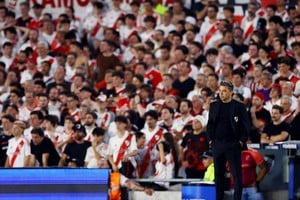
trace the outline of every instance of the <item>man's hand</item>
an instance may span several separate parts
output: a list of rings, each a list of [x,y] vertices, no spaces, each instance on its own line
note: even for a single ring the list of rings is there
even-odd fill
[[[113,164],[112,167],[112,168],[114,172],[118,172],[119,170],[117,166],[118,165]]]
[[[150,196],[152,196],[152,195],[154,191],[153,189],[149,188],[144,188],[144,193]]]
[[[256,111],[256,107],[255,106],[251,106],[250,111],[251,113],[255,113]]]
[[[242,148],[243,146],[244,145],[242,141],[239,141],[239,142],[241,146]]]

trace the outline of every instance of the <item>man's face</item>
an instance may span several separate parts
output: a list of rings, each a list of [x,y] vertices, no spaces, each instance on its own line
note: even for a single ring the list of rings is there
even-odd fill
[[[202,126],[201,122],[197,120],[193,120],[193,122],[192,126],[194,130],[198,130],[202,129],[203,126]]]
[[[169,51],[166,49],[160,49],[161,55],[161,59],[163,60],[167,60],[169,57]]]
[[[243,80],[240,75],[236,74],[234,75],[233,76],[232,81],[233,85],[237,87],[241,86],[241,85],[243,82]]]
[[[214,18],[218,15],[217,14],[214,8],[212,7],[208,7],[207,12],[208,19],[209,18],[211,19]]]
[[[257,46],[253,45],[250,45],[248,49],[248,53],[251,58],[256,58],[258,55],[258,50]]]
[[[211,158],[204,158],[203,157],[202,162],[206,169],[213,161],[213,159]]]
[[[224,86],[221,85],[219,89],[219,92],[220,98],[223,102],[227,102],[227,101],[231,100],[233,92],[234,91],[231,91],[228,87]]]
[[[283,109],[284,112],[286,112],[290,110],[291,106],[291,104],[288,99],[281,99],[280,104]]]
[[[78,100],[76,100],[71,97],[67,97],[67,107],[70,109],[72,109],[76,107],[78,102],[76,101]]]
[[[12,129],[13,136],[17,137],[15,136],[21,136],[24,130],[23,128],[22,128],[18,125],[14,124],[12,128]]]
[[[259,108],[262,104],[263,103],[261,99],[259,97],[255,96],[253,96],[252,99],[252,105],[256,107],[257,108]]]
[[[120,87],[122,85],[123,79],[122,79],[118,76],[113,76],[112,79],[113,80],[112,83],[114,87]]]
[[[157,121],[153,118],[151,116],[147,116],[146,118],[146,122],[149,128],[153,129],[154,127],[155,129],[156,123]]]
[[[34,145],[38,145],[39,144],[43,141],[43,137],[42,137],[37,134],[31,134],[32,136],[32,141]]]
[[[42,121],[40,120],[36,114],[32,114],[34,115],[30,115],[30,122],[31,126],[35,127],[39,127],[40,126]]]
[[[278,69],[280,73],[287,73],[289,71],[290,67],[290,66],[284,63],[280,63],[279,65],[278,63]]]
[[[85,123],[86,126],[91,126],[95,124],[95,120],[91,114],[86,114]]]
[[[82,131],[76,130],[75,133],[75,139],[78,140],[82,140],[85,136],[85,135]]]
[[[74,55],[69,54],[67,57],[67,62],[70,66],[74,66],[76,59]]]
[[[179,109],[181,114],[185,114],[189,113],[190,109],[188,106],[187,102],[181,102],[180,105]]]
[[[10,130],[9,130],[12,126],[12,122],[11,122],[7,119],[6,118],[2,118],[1,123],[2,121],[2,125],[4,130],[7,130],[12,131]]]
[[[48,98],[44,96],[41,96],[38,98],[39,102],[39,106],[43,108],[47,107],[48,105]]]
[[[161,119],[164,120],[168,120],[168,119],[172,118],[172,114],[170,113],[168,109],[162,109],[161,114]]]
[[[271,114],[271,118],[273,122],[277,122],[280,121],[281,117],[281,115],[278,109],[272,109]]]
[[[58,98],[58,94],[59,96],[58,90],[56,88],[52,88],[51,90],[50,88],[49,95],[49,99],[53,101],[57,100]]]
[[[122,122],[116,122],[116,127],[118,131],[122,131],[126,130],[127,124],[126,124]]]
[[[257,7],[254,5],[250,4],[249,6],[248,4],[248,9],[247,10],[249,14],[249,15],[254,16],[255,16],[256,10],[257,12]]]

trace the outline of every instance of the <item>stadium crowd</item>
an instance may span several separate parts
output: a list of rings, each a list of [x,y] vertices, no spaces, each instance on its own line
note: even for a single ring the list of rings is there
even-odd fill
[[[300,126],[300,7],[296,5],[289,5],[283,0],[278,0],[274,3],[261,8],[259,2],[251,1],[247,4],[243,15],[235,15],[235,6],[220,6],[216,0],[191,1],[165,0],[124,1],[120,0],[107,1],[91,0],[83,17],[79,18],[73,7],[67,7],[56,19],[40,4],[31,5],[27,2],[20,2],[19,17],[10,6],[0,0],[0,100],[1,104],[0,167],[57,166],[103,168],[111,167],[113,171],[119,171],[127,177],[167,179],[176,177],[203,178],[206,168],[203,164],[201,155],[209,149],[209,140],[205,132],[208,118],[210,103],[218,98],[219,85],[221,81],[231,81],[234,88],[234,99],[242,102],[247,106],[251,127],[249,142],[256,143],[272,143],[292,139],[299,140]],[[168,188],[168,183],[157,183],[156,187]]]

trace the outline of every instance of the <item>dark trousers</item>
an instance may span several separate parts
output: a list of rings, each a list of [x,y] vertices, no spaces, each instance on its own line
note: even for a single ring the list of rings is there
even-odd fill
[[[230,169],[230,172],[233,177],[234,183],[234,200],[241,200],[242,190],[242,182],[241,159],[241,147],[239,143],[240,142],[224,142],[226,143],[216,141],[214,145],[213,146],[214,155],[215,177],[216,190],[217,196],[217,200],[223,200],[226,180],[225,174],[226,170],[226,162],[228,161]]]
[[[135,178],[133,177],[134,167],[130,161],[125,161],[127,162],[122,162],[122,165],[120,169],[119,168],[119,172],[125,176],[125,177],[130,178]]]
[[[203,179],[205,172],[205,170],[199,170],[191,168],[186,168],[185,170],[186,174],[186,178],[192,178],[197,179],[195,178]]]

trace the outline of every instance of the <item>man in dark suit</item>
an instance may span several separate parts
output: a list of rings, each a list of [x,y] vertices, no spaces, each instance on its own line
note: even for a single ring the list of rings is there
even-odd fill
[[[234,200],[240,200],[242,192],[242,184],[241,161],[241,151],[247,148],[246,143],[250,129],[250,120],[244,104],[233,99],[232,100],[233,92],[233,86],[231,82],[225,81],[220,82],[219,95],[219,100],[215,101],[210,104],[208,124],[207,127],[207,132],[214,156],[215,168],[215,179],[217,196],[217,200],[222,200],[224,196],[224,188],[226,165],[226,161],[228,161],[231,173],[234,179]]]

